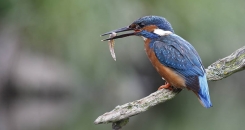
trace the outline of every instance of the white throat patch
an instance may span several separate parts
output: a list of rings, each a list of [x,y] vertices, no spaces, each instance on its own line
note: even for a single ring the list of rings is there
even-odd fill
[[[153,33],[158,34],[156,35],[164,36],[172,34],[172,32],[170,31],[165,31],[161,29],[154,29]]]
[[[142,37],[145,42],[147,39],[146,37],[140,36]]]

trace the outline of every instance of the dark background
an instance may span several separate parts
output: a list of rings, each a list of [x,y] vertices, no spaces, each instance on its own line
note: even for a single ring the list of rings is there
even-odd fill
[[[219,59],[225,57],[244,45],[245,37],[245,15],[245,0],[207,0],[203,1],[189,0],[182,1],[164,0],[90,0],[0,0],[0,130],[110,130],[112,125],[94,125],[93,122],[98,116],[120,104],[139,99],[157,90],[158,87],[164,83],[149,61],[144,51],[142,37],[132,37],[116,40],[115,50],[117,58],[116,63],[110,55],[107,42],[100,42],[105,37],[99,37],[102,33],[128,25],[140,17],[147,15],[158,15],[167,18],[174,28],[176,33],[191,43],[195,47],[203,61],[205,67]],[[220,81],[210,81],[209,86],[213,106],[210,110],[202,107],[193,93],[187,90],[183,91],[173,99],[161,104],[142,114],[130,119],[129,124],[123,129],[128,130],[214,130],[239,130],[244,129],[245,117],[244,72],[240,72]]]

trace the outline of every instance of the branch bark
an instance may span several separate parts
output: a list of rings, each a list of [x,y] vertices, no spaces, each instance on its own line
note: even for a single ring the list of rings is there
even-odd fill
[[[113,123],[111,127],[115,130],[119,130],[122,126],[126,125],[129,119],[129,117],[139,114],[146,111],[150,108],[158,104],[162,103],[175,97],[180,91],[180,90],[176,89],[178,90],[171,91],[167,89],[162,89],[153,93],[146,97],[142,98],[142,99],[127,103],[123,105],[120,105],[116,107],[111,111],[105,113],[97,118],[94,122],[96,124]],[[245,46],[237,50],[230,55],[222,59],[220,59],[212,64],[206,69],[207,75],[207,79],[210,80],[220,80],[229,76],[235,73],[244,69],[245,69]]]
[[[229,76],[235,73],[245,69],[245,46],[241,47],[243,48],[240,48],[234,52],[230,55],[222,59],[220,59],[212,64],[206,69],[207,77],[208,80],[214,80],[212,81],[219,80],[220,80]]]

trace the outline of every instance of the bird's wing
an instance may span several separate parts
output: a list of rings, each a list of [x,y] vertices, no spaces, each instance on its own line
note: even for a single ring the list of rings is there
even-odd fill
[[[157,40],[153,41],[152,46],[156,56],[160,62],[161,63],[166,66],[169,67],[179,74],[184,78],[185,78],[186,84],[187,86],[193,90],[194,90],[198,91],[200,87],[199,88],[199,83],[198,76],[203,76],[205,72],[200,58],[193,46],[182,38],[174,34],[170,34],[172,35],[164,36],[162,37]]]

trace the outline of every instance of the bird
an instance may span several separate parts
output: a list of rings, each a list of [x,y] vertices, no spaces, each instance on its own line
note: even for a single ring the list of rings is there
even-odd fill
[[[175,33],[173,28],[166,18],[159,16],[145,16],[136,20],[128,26],[121,28],[102,34],[101,36],[103,36],[115,33],[126,32],[126,33],[112,37],[102,40],[103,41],[107,41],[130,36],[139,36],[143,38],[144,42],[145,51],[148,57],[152,64],[160,75],[166,81],[165,85],[160,86],[159,89],[167,89],[176,88],[181,90],[186,88],[194,92],[197,96],[201,104],[206,108],[212,107],[212,103],[210,98],[208,85],[206,75],[205,69],[203,65],[200,57],[194,47],[187,41]]]

